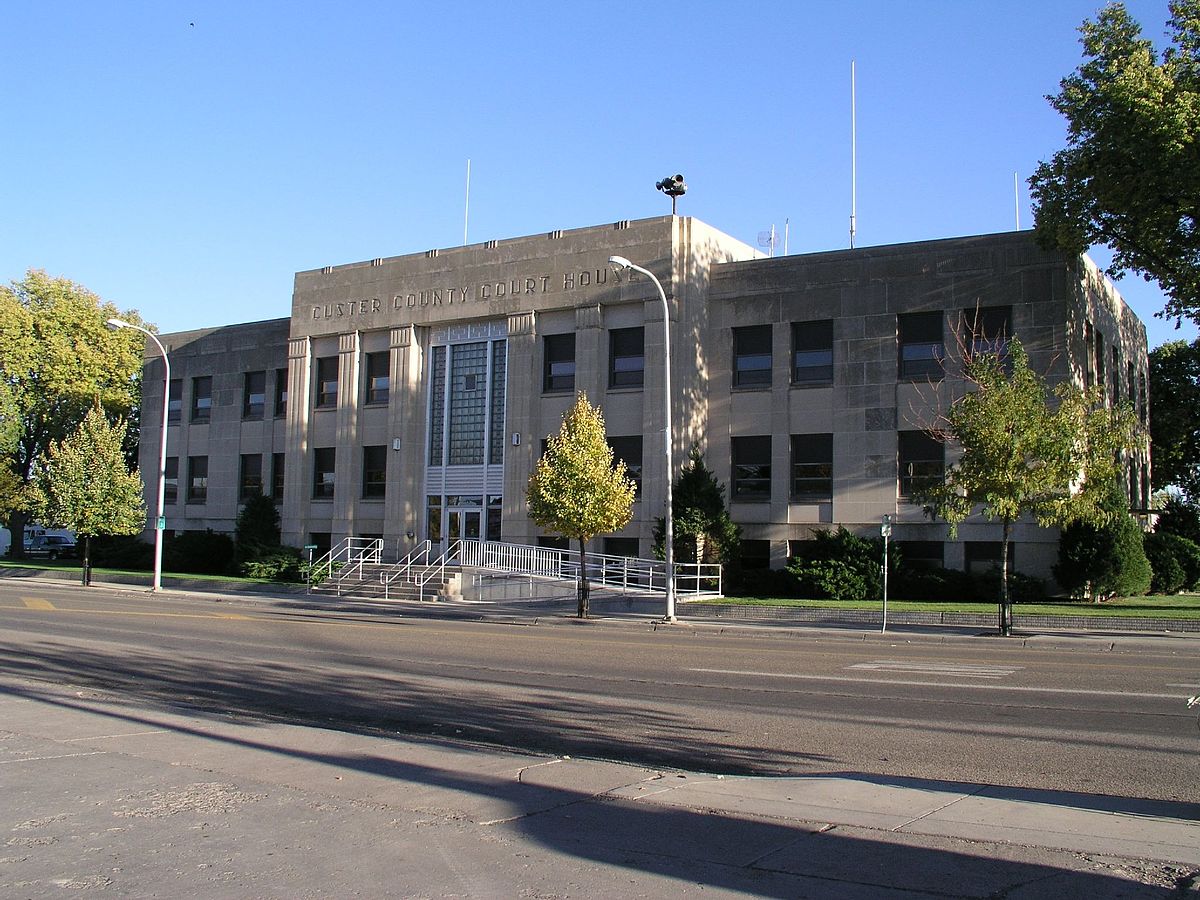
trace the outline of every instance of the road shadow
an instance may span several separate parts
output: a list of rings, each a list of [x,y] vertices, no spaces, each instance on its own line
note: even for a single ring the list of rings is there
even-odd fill
[[[36,686],[7,684],[2,692],[39,703],[225,745],[232,754],[242,750],[278,754],[310,763],[386,779],[415,789],[432,788],[499,802],[506,815],[473,826],[500,830],[512,839],[594,864],[678,880],[681,890],[688,885],[765,897],[876,898],[948,897],[961,898],[1030,897],[1083,898],[1166,898],[1180,895],[1192,876],[1167,866],[1159,867],[1160,885],[1144,884],[1106,872],[1095,858],[1049,850],[907,834],[667,806],[556,784],[550,765],[503,776],[453,770],[405,758],[371,753],[327,753],[187,726],[117,700],[91,703]],[[905,782],[854,773],[840,773],[874,783]],[[461,753],[462,743],[428,740]],[[963,784],[941,783],[961,793]],[[1180,883],[1167,883],[1174,870]]]

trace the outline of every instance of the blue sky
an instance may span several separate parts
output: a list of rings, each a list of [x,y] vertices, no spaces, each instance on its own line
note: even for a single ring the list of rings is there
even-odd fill
[[[1077,27],[1099,9],[1100,0],[715,3],[711,2],[248,2],[73,2],[6,0],[0,10],[0,110],[6,133],[0,144],[0,282],[16,280],[31,266],[68,277],[169,331],[288,315],[295,271],[462,243],[466,160],[471,159],[470,242],[666,214],[670,203],[652,185],[678,171],[691,187],[678,208],[754,245],[760,232],[789,221],[791,253],[847,247],[850,204],[850,61],[858,71],[858,246],[1009,230],[1015,226],[1014,172],[1020,177],[1020,227],[1032,224],[1025,178],[1063,143],[1064,123],[1043,98],[1081,61]],[[1153,317],[1163,304],[1158,288],[1130,275],[1119,286],[1149,328],[1151,346],[1197,332]],[[1151,38],[1162,39],[1167,0],[1135,0],[1127,5]]]

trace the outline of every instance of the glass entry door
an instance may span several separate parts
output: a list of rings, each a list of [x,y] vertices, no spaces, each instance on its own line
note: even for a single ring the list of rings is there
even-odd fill
[[[469,510],[459,510],[451,509],[449,513],[448,539],[452,542],[459,539],[479,540],[481,535],[481,511],[477,509]]]

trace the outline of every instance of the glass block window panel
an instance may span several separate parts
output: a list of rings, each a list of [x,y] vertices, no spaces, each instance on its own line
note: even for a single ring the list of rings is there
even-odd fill
[[[187,503],[205,503],[207,495],[208,461],[208,456],[197,456],[188,458],[188,480]]]
[[[487,342],[453,345],[450,357],[451,367],[449,423],[449,465],[481,465],[484,461],[484,429],[487,410],[486,378],[487,374],[488,346]]]
[[[182,402],[182,394],[183,390],[182,379],[173,379],[169,381],[168,394],[168,424],[177,424],[181,422]]]
[[[791,498],[800,500],[819,501],[832,499],[833,434],[804,434],[791,436]]]
[[[264,415],[266,387],[266,371],[261,371],[245,372],[243,384],[243,402],[242,417],[246,419],[261,419]]]
[[[334,497],[335,489],[335,474],[336,448],[314,448],[314,464],[313,497],[317,499],[330,499]]]
[[[916,496],[943,480],[945,469],[945,449],[943,444],[927,432],[921,431],[900,431],[898,437],[899,496],[906,498]]]
[[[286,416],[288,400],[288,368],[280,368],[275,370],[274,411],[275,417],[282,417]]]
[[[386,494],[386,472],[387,450],[386,446],[367,446],[363,448],[362,493],[363,498],[383,498]]]
[[[390,389],[390,369],[391,357],[390,350],[366,354],[366,404],[385,404],[389,401]]]
[[[609,387],[614,388],[643,386],[645,361],[644,352],[644,327],[614,329],[609,332]]]
[[[212,376],[207,376],[192,378],[192,395],[191,422],[207,422],[211,419],[212,401]]]
[[[435,346],[431,357],[430,396],[430,437],[429,466],[440,466],[444,464],[445,389],[446,381],[446,362],[448,351],[447,346]]]
[[[792,323],[792,345],[793,349],[792,372],[792,381],[796,384],[814,385],[831,384],[833,380],[833,320]]]
[[[943,326],[943,312],[937,312],[906,314],[898,316],[899,378],[911,380],[920,379],[941,380],[944,371],[943,360],[945,356]]]
[[[767,324],[732,328],[734,362],[733,387],[763,387],[771,385],[772,355],[771,338],[771,326]]]
[[[643,461],[643,438],[640,434],[634,436],[608,437],[608,442],[613,452],[614,462],[621,460],[625,462],[628,476],[633,480],[636,488],[636,495],[640,496],[642,483]]]
[[[565,392],[574,390],[575,382],[575,333],[546,335],[543,340],[544,368],[544,392]]]
[[[770,499],[771,474],[771,436],[736,437],[731,439],[732,471],[732,484],[731,493],[732,499],[739,501],[762,501]]]
[[[239,489],[239,498],[244,500],[262,493],[263,486],[262,467],[262,454],[242,454],[240,458]]]
[[[505,416],[506,388],[506,367],[507,357],[505,340],[499,340],[492,343],[492,375],[489,446],[488,463],[494,465],[503,464],[506,431]]]
[[[165,466],[164,491],[164,503],[176,504],[178,500],[178,483],[179,461],[179,457],[167,457]]]
[[[339,368],[339,358],[335,356],[317,358],[316,363],[316,398],[315,403],[318,408],[335,407],[337,403]]]

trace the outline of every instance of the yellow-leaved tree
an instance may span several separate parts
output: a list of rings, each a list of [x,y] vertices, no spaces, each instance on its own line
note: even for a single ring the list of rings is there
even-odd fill
[[[626,526],[631,519],[635,488],[623,461],[615,461],[607,440],[601,411],[589,403],[585,394],[580,393],[574,405],[565,413],[559,433],[549,438],[546,452],[538,462],[529,480],[526,496],[530,517],[539,526],[579,543],[580,563],[577,597],[579,618],[588,617],[589,597],[585,544],[596,535],[616,531]]]

